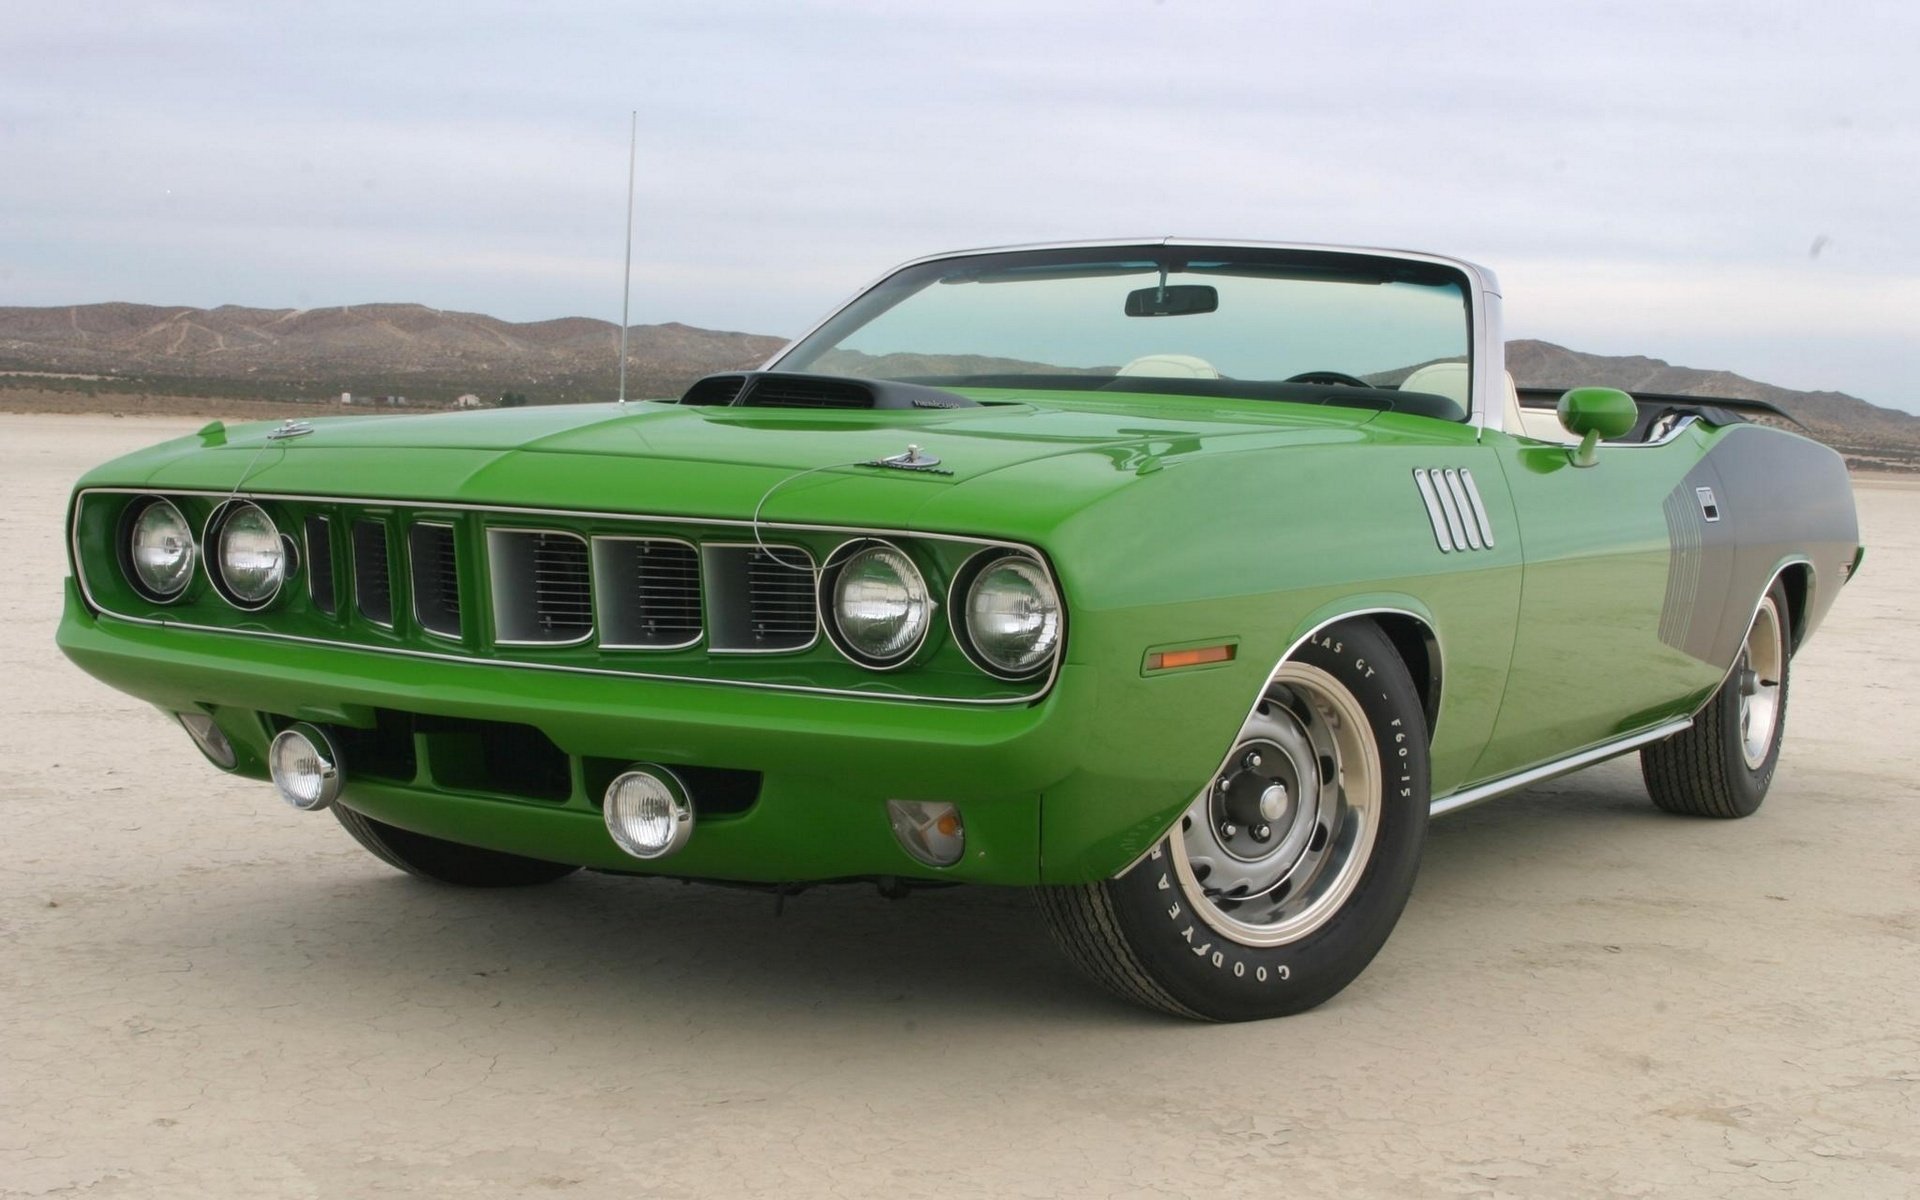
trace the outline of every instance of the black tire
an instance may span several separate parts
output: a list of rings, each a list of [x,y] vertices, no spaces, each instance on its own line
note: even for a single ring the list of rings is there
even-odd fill
[[[1095,884],[1036,888],[1037,899],[1057,942],[1081,970],[1121,998],[1168,1013],[1202,1020],[1235,1021],[1283,1016],[1312,1008],[1336,994],[1362,972],[1387,940],[1411,893],[1429,818],[1428,728],[1410,675],[1386,637],[1370,622],[1354,621],[1317,633],[1273,677],[1280,685],[1292,663],[1316,669],[1345,692],[1364,719],[1350,736],[1369,739],[1379,765],[1369,792],[1376,797],[1370,850],[1348,856],[1350,889],[1295,939],[1273,945],[1256,944],[1224,928],[1235,924],[1207,894],[1187,860],[1194,815],[1210,811],[1217,786],[1225,806],[1237,782],[1219,786],[1232,773],[1265,702],[1249,718],[1223,772],[1148,855],[1118,877]],[[1315,832],[1318,845],[1338,840]],[[1262,696],[1270,702],[1277,694],[1271,685]],[[1359,777],[1341,766],[1343,781]],[[1345,786],[1334,793],[1346,798],[1354,789]]]
[[[337,803],[330,809],[349,834],[373,855],[392,866],[413,875],[444,884],[482,888],[516,887],[549,883],[576,872],[578,867],[473,847],[409,831],[369,818]]]
[[[1651,798],[1660,809],[1680,815],[1732,819],[1748,817],[1760,807],[1771,785],[1784,736],[1791,669],[1791,634],[1789,601],[1783,584],[1776,580],[1764,598],[1733,670],[1699,714],[1691,728],[1641,750],[1642,775]],[[1755,638],[1764,636],[1769,623],[1778,643],[1777,707],[1765,753],[1752,762],[1742,710],[1748,684],[1765,687],[1766,681],[1755,676],[1750,666]]]

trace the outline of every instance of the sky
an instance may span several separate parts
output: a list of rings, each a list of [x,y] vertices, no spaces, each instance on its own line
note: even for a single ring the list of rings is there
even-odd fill
[[[1285,0],[964,0],[704,0],[699,4],[387,0],[268,3],[8,0],[0,55],[0,306],[112,301],[281,308],[405,300],[519,320],[620,314],[630,110],[638,110],[632,319],[793,336],[896,262],[945,249],[1054,240],[1175,235],[1405,247],[1471,258],[1501,276],[1509,337],[1539,337],[1593,353],[1636,354],[1920,410],[1920,4],[1851,2],[1292,3]]]

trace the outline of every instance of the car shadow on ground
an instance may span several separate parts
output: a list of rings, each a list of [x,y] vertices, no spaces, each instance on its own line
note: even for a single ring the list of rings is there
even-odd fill
[[[223,870],[222,887],[164,898],[137,919],[135,938],[152,949],[171,943],[220,946],[215,970],[243,973],[256,968],[249,946],[300,947],[302,964],[335,987],[405,993],[445,988],[453,981],[484,981],[495,1002],[609,1014],[660,1006],[742,1020],[841,1021],[892,1011],[949,1021],[1019,1012],[1030,1019],[1108,1022],[1124,1028],[1181,1025],[1113,1000],[1079,977],[1047,935],[1038,911],[1024,890],[977,887],[930,889],[890,902],[869,885],[824,885],[781,900],[760,891],[583,872],[552,886],[494,891],[447,888],[399,875],[368,859],[291,881],[264,866]],[[1396,941],[1421,937],[1420,926],[1484,895],[1488,883],[1514,861],[1578,863],[1600,843],[1630,854],[1633,839],[1665,836],[1674,819],[1657,813],[1620,768],[1610,767],[1575,780],[1543,785],[1434,824],[1419,885]],[[1582,883],[1569,872],[1565,887],[1576,892]],[[258,970],[284,969],[268,956]],[[1328,1007],[1352,1003],[1352,990]]]

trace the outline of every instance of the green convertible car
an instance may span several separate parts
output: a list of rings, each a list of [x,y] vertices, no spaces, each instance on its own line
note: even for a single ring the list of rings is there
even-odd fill
[[[62,648],[83,670],[170,713],[216,768],[272,782],[295,809],[330,809],[355,839],[392,866],[453,885],[533,885],[590,869],[796,888],[825,881],[1031,885],[1059,943],[1093,978],[1129,999],[1178,1015],[1233,1021],[1302,1011],[1350,983],[1383,944],[1410,895],[1429,817],[1635,749],[1654,803],[1679,814],[1743,817],[1762,803],[1779,755],[1793,658],[1863,556],[1843,460],[1821,444],[1747,417],[1756,406],[1587,389],[1518,393],[1504,368],[1498,283],[1474,264],[1420,253],[1166,239],[955,253],[909,263],[873,285],[758,370],[705,377],[677,400],[208,428],[95,469],[76,486]]]

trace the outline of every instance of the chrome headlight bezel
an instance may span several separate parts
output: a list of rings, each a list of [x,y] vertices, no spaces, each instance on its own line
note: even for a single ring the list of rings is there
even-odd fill
[[[208,552],[203,556],[205,573],[217,592],[232,606],[243,611],[257,611],[273,604],[294,572],[294,557],[291,540],[285,536],[265,509],[252,501],[231,499],[218,504],[207,519],[201,542]],[[230,568],[228,540],[236,521],[256,519],[262,523],[279,559],[270,576],[271,587],[250,590],[239,587],[229,575]]]
[[[824,629],[835,648],[852,663],[873,670],[893,670],[911,661],[926,643],[932,629],[937,603],[919,566],[905,548],[881,538],[862,537],[841,544],[828,555],[821,568],[818,585],[818,599]],[[847,581],[849,569],[869,560],[887,563],[908,596],[911,624],[907,636],[881,652],[861,645],[843,624],[842,585]]]
[[[993,677],[1010,682],[1031,680],[1051,671],[1058,661],[1065,642],[1065,612],[1059,589],[1047,565],[1033,554],[997,548],[977,554],[956,574],[950,596],[949,619],[957,642],[974,665]],[[974,630],[974,602],[984,582],[996,571],[1009,567],[1019,572],[1048,603],[1043,632],[1036,641],[1044,640],[1044,648],[1029,661],[1007,662],[984,650]]]
[[[170,500],[160,496],[147,496],[139,499],[129,506],[122,519],[121,534],[117,540],[123,575],[132,589],[143,598],[157,604],[173,604],[185,595],[192,581],[194,570],[201,557],[200,550],[202,543],[195,540],[191,525],[179,507]],[[158,587],[143,576],[136,542],[145,521],[155,512],[175,522],[186,543],[186,557],[176,585],[169,589]]]

